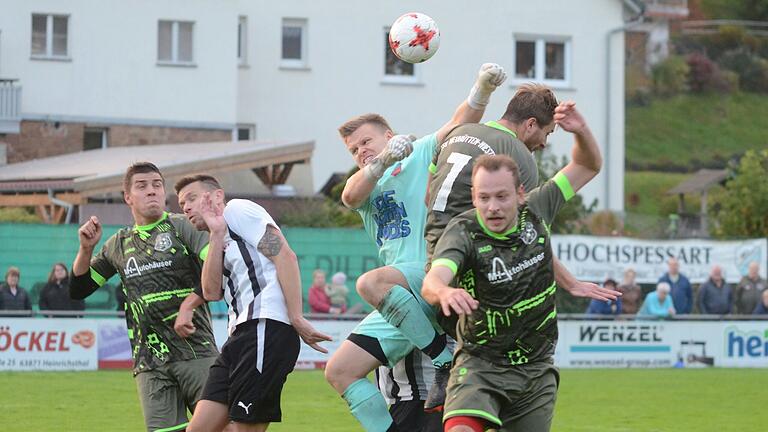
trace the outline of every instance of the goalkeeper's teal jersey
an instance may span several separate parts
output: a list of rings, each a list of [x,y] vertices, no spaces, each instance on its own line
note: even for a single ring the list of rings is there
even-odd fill
[[[357,210],[362,219],[366,230],[379,249],[379,257],[383,264],[388,266],[401,263],[426,261],[426,245],[424,237],[424,228],[426,220],[426,206],[424,200],[426,192],[429,166],[437,143],[436,134],[432,133],[415,141],[413,153],[401,161],[388,168],[370,194],[368,200]]]

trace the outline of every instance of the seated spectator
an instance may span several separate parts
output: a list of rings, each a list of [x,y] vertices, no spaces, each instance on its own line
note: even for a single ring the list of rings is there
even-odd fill
[[[619,285],[617,290],[622,293],[622,313],[627,314],[635,314],[638,312],[642,299],[642,291],[640,286],[635,281],[636,273],[631,267],[624,272],[622,284]]]
[[[56,263],[53,267],[49,275],[47,283],[40,292],[39,307],[41,311],[47,310],[60,311],[81,311],[85,309],[85,300],[72,300],[70,297],[68,271],[64,263]],[[76,317],[73,315],[59,315],[45,314],[49,317]]]
[[[668,259],[668,271],[657,282],[665,282],[669,284],[671,288],[671,295],[674,307],[678,314],[691,314],[693,306],[693,291],[689,280],[686,276],[679,272],[679,263],[677,259],[673,257]]]
[[[731,287],[722,276],[722,270],[720,266],[714,265],[710,273],[710,278],[700,287],[697,302],[700,313],[705,314],[725,315],[731,313],[733,299]]]
[[[753,315],[768,315],[768,289],[763,290],[761,297],[761,301],[758,303],[753,312]]]
[[[599,300],[595,299],[591,300],[586,312],[587,314],[604,315],[618,315],[622,313],[622,300],[620,296],[615,301],[611,300]],[[608,279],[604,282],[603,286],[608,289],[614,290],[618,287],[616,281],[612,279]]]
[[[676,313],[670,294],[671,289],[668,283],[664,282],[658,283],[655,291],[648,294],[645,299],[639,312],[638,311],[638,316],[648,317],[667,318],[672,316]]]
[[[326,273],[322,270],[318,269],[313,272],[313,282],[309,289],[309,302],[312,313],[323,313],[340,314],[343,310],[333,307],[327,294],[326,293]]]
[[[0,310],[4,310],[31,311],[32,307],[30,298],[26,290],[18,285],[20,278],[20,270],[16,267],[11,266],[7,271],[5,277],[5,282],[0,287]]]
[[[761,278],[759,274],[759,264],[753,261],[749,265],[748,270],[748,274],[742,278],[735,290],[734,297],[734,313],[746,315],[753,312],[760,302],[764,292],[768,286],[765,279]]]
[[[331,307],[340,309],[343,313],[347,308],[347,297],[349,290],[345,285],[347,277],[343,272],[338,272],[332,276],[331,284],[325,286],[325,292],[329,299]]]

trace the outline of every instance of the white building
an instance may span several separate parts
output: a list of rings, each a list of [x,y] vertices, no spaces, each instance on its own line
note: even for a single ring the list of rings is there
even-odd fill
[[[534,80],[550,84],[560,99],[573,99],[587,118],[606,158],[604,170],[583,192],[588,202],[597,197],[600,209],[623,210],[624,146],[624,25],[641,10],[635,0],[556,0],[545,2],[490,0],[482,3],[430,0],[380,2],[295,0],[279,2],[236,0],[95,1],[79,0],[0,0],[0,78],[17,80],[0,83],[0,142],[5,143],[9,162],[106,146],[237,139],[315,140],[316,146],[311,166],[296,166],[288,181],[305,195],[318,190],[333,172],[346,171],[354,165],[335,129],[348,118],[367,112],[381,112],[399,133],[428,134],[442,125],[468,93],[480,63],[499,62],[510,73],[507,83],[495,93],[487,112],[487,120],[500,117],[519,83]],[[434,17],[441,30],[441,49],[430,61],[412,67],[387,66],[386,27],[401,14],[416,10]],[[256,177],[247,172],[227,185],[255,192],[264,191]],[[569,155],[572,138],[560,130],[551,136],[552,152]]]

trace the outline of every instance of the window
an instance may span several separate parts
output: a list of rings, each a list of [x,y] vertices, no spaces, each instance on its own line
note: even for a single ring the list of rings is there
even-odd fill
[[[237,141],[246,141],[255,139],[255,125],[242,124],[238,124],[235,132]]]
[[[33,58],[64,59],[68,59],[68,16],[62,15],[40,14],[32,14],[31,54]]]
[[[385,54],[384,61],[384,82],[391,83],[401,83],[405,84],[414,83],[418,83],[417,68],[415,64],[409,63],[399,59],[390,48],[389,41],[389,28],[384,28],[384,50]]]
[[[83,150],[87,151],[107,148],[108,143],[107,136],[107,129],[99,128],[86,128],[84,135]]]
[[[538,37],[517,37],[514,44],[515,54],[514,81],[520,82],[527,81],[537,81],[556,86],[566,86],[570,84],[570,41],[565,39]]]
[[[292,68],[307,68],[307,19],[292,19],[284,18],[282,26],[282,39],[281,66]]]
[[[239,65],[247,65],[247,16],[240,16],[238,20],[238,30],[237,51],[238,61]]]
[[[193,22],[160,20],[158,26],[158,63],[162,64],[179,65],[194,65],[193,50]]]

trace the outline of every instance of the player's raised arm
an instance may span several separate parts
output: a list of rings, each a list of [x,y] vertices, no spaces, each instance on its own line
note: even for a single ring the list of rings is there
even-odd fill
[[[476,123],[481,120],[491,95],[506,79],[506,74],[500,65],[493,63],[485,63],[480,67],[476,81],[470,91],[468,98],[459,105],[449,121],[437,131],[437,142],[441,143],[448,134],[455,126],[465,123]]]
[[[94,292],[105,283],[107,279],[115,273],[106,261],[103,253],[98,254],[98,256],[95,260],[97,269],[91,267],[92,258],[94,249],[100,240],[102,235],[102,227],[97,217],[92,216],[78,229],[79,245],[78,252],[72,266],[70,281],[70,298],[77,300],[84,299]]]
[[[578,191],[600,172],[602,165],[602,157],[596,141],[584,118],[577,110],[573,101],[567,101],[559,104],[555,110],[554,121],[566,131],[574,134],[575,138],[571,161],[561,171],[568,179],[574,192]]]
[[[331,337],[316,330],[302,315],[302,296],[300,274],[297,257],[285,240],[279,229],[270,225],[259,242],[258,251],[274,263],[277,275],[285,300],[289,318],[293,327],[305,343],[319,352],[327,353],[327,350],[318,344],[323,341],[332,341]]]

